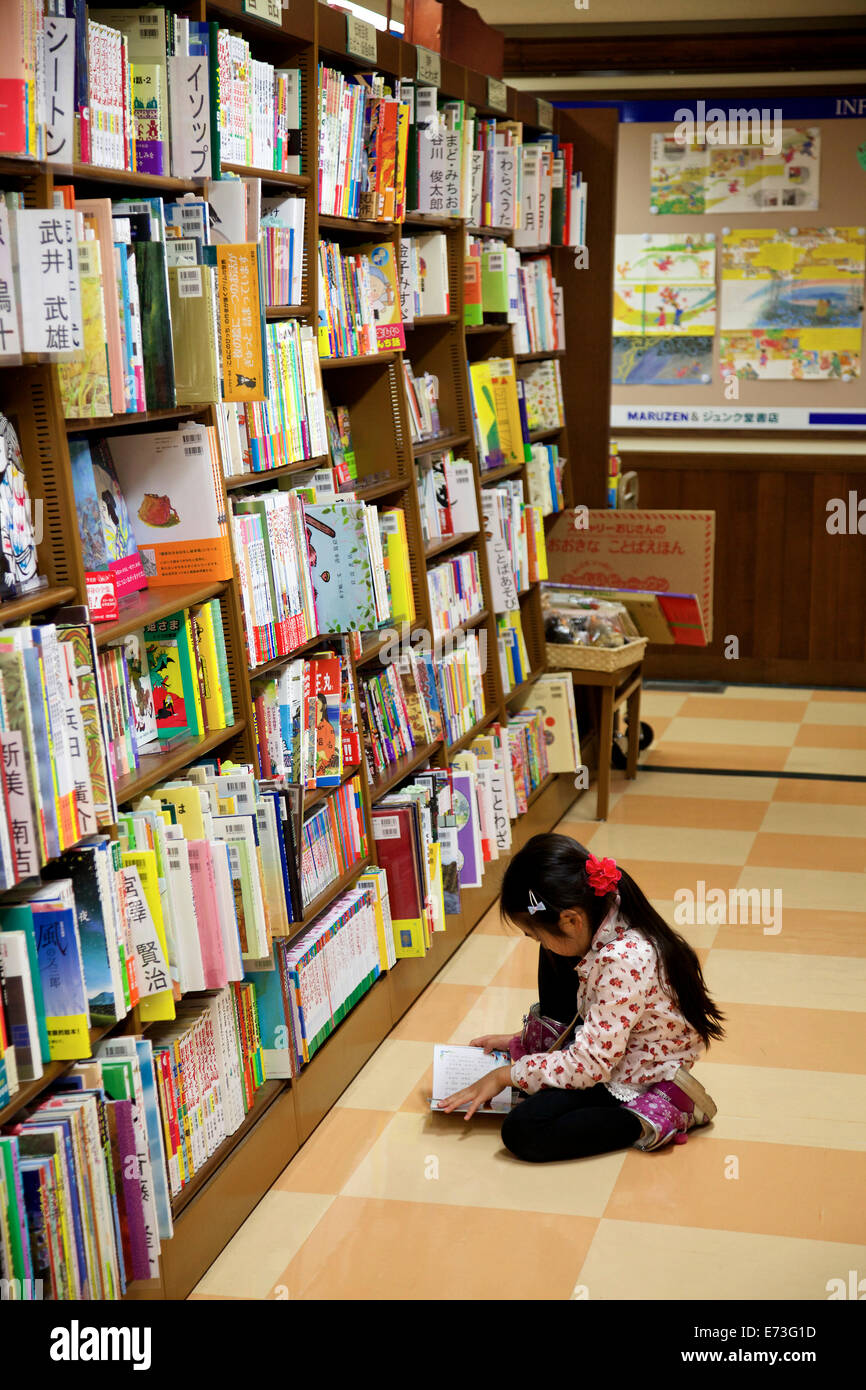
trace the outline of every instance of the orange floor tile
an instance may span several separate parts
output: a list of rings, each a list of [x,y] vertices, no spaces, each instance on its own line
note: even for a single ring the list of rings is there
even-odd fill
[[[826,1299],[826,1280],[838,1267],[866,1269],[866,1215],[861,1201],[866,1169],[866,782],[778,776],[795,747],[835,761],[849,749],[855,773],[866,742],[866,693],[731,688],[721,693],[647,691],[642,715],[650,724],[658,701],[657,736],[634,783],[613,775],[610,819],[596,822],[594,788],[573,807],[558,829],[619,859],[671,923],[683,889],[721,888],[726,906],[722,921],[696,916],[678,927],[698,949],[709,987],[726,1013],[727,1035],[695,1068],[720,1105],[716,1121],[681,1145],[648,1155],[632,1150],[568,1164],[523,1165],[503,1149],[496,1119],[430,1115],[431,1043],[468,1040],[473,1033],[518,1025],[536,994],[537,949],[491,910],[394,1030],[280,1177],[191,1295],[203,1299],[569,1299],[580,1286],[593,1298]],[[762,890],[779,909],[775,919],[749,918],[744,903],[760,906]],[[758,889],[753,899],[739,899],[737,889]],[[664,765],[694,770],[661,774]]]

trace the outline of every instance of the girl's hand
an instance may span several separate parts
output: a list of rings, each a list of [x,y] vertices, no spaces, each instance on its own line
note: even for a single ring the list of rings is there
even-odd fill
[[[438,1104],[438,1109],[447,1114],[464,1105],[468,1106],[464,1117],[467,1121],[482,1107],[487,1104],[506,1087],[511,1085],[511,1065],[497,1068],[471,1086],[452,1095]]]
[[[508,1051],[510,1043],[514,1035],[509,1033],[508,1035],[485,1035],[474,1039],[470,1041],[469,1046],[475,1046],[483,1048],[484,1054],[489,1054],[495,1051]]]

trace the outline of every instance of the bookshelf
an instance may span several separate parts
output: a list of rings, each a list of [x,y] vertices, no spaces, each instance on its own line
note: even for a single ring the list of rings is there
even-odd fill
[[[401,224],[319,215],[316,176],[318,63],[348,72],[370,70],[370,63],[347,52],[346,15],[311,0],[292,0],[279,28],[245,12],[243,0],[168,0],[168,6],[192,18],[214,20],[249,40],[255,56],[301,69],[301,176],[225,163],[222,172],[260,178],[271,191],[290,190],[306,201],[301,303],[267,309],[269,321],[288,317],[316,326],[318,244],[324,238],[348,249],[372,239],[399,247],[401,237],[435,229],[446,236],[450,312],[417,318],[406,330],[406,355],[415,370],[438,378],[441,430],[435,439],[412,442],[400,351],[321,360],[330,398],[349,408],[358,473],[357,496],[404,509],[416,618],[409,631],[433,630],[427,572],[431,566],[472,549],[478,553],[484,607],[459,627],[484,633],[488,655],[483,677],[484,712],[465,735],[418,746],[372,780],[359,770],[370,853],[322,892],[292,929],[294,937],[348,888],[375,858],[370,806],[421,767],[446,767],[485,727],[508,720],[509,712],[545,669],[539,586],[531,583],[518,596],[531,670],[523,682],[507,693],[503,687],[486,552],[479,529],[424,543],[415,461],[448,448],[471,463],[479,519],[483,489],[506,478],[527,479],[524,463],[482,472],[476,448],[468,364],[496,356],[514,357],[511,329],[505,324],[464,325],[464,266],[466,235],[512,241],[510,229],[470,228],[458,218],[409,214]],[[294,1081],[265,1081],[244,1121],[173,1204],[175,1238],[162,1244],[161,1279],[129,1286],[127,1299],[182,1298],[188,1293],[337,1098],[497,898],[502,860],[488,864],[482,888],[462,890],[461,906],[423,959],[402,959],[365,994]],[[0,606],[0,625],[85,600],[84,569],[76,519],[69,450],[70,436],[167,424],[186,418],[216,425],[216,406],[174,408],[96,420],[64,420],[56,367],[35,363],[0,369],[0,406],[18,431],[31,496],[43,498],[45,522],[38,563],[48,587]],[[248,668],[238,578],[219,583],[147,590],[122,603],[119,619],[96,630],[100,647],[182,607],[215,598],[221,606],[234,717],[232,726],[143,759],[140,769],[117,786],[118,802],[127,803],[208,751],[256,765],[251,682],[286,665],[286,655]],[[557,442],[571,469],[564,480],[566,506],[601,496],[607,471],[607,390],[584,391],[582,372],[603,356],[594,346],[609,333],[610,283],[596,287],[590,314],[568,248],[549,248],[555,276],[565,288],[567,351],[521,354],[518,363],[558,357],[570,383],[566,425],[533,433],[532,439]],[[0,158],[0,187],[21,189],[26,206],[51,207],[54,183],[72,182],[84,195],[178,194],[200,186],[183,180],[77,165],[66,167]],[[592,185],[590,225],[599,244],[611,231],[613,186],[608,156],[582,118],[556,113],[557,133],[574,142]],[[486,77],[442,59],[440,93],[475,104],[479,114],[522,120],[531,137],[539,132],[535,99],[508,88],[508,113],[488,108]],[[513,849],[555,824],[578,795],[570,777],[552,775],[534,790],[528,811],[513,824]],[[292,475],[328,461],[327,456],[224,479],[221,502],[229,513],[231,496],[248,488],[291,486]],[[376,69],[391,78],[416,76],[416,49],[391,36],[378,33]],[[377,668],[387,640],[370,633],[352,664],[355,683]],[[62,1066],[21,1090],[0,1118],[6,1124],[49,1088]],[[333,636],[305,642],[292,656],[332,645]],[[134,1012],[116,1030],[129,1034],[140,1027]],[[310,808],[328,794],[318,790],[306,798]]]

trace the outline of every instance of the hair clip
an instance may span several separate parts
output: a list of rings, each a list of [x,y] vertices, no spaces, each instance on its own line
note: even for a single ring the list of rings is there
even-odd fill
[[[542,901],[538,900],[530,889],[529,896],[529,904],[527,908],[528,914],[533,915],[537,912],[547,910],[545,905]]]

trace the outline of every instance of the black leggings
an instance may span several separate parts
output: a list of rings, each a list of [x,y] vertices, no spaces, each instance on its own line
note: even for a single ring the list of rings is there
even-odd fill
[[[642,1127],[637,1115],[625,1109],[601,1083],[590,1088],[579,1090],[544,1089],[519,1101],[503,1122],[501,1136],[504,1144],[514,1156],[529,1162],[561,1161],[611,1152],[633,1146],[641,1135]]]
[[[560,1161],[610,1152],[632,1146],[641,1135],[642,1127],[638,1117],[623,1107],[602,1084],[582,1090],[546,1089],[519,1101],[502,1123],[502,1141],[515,1157],[531,1162]],[[576,1012],[577,978],[574,959],[550,954],[542,948],[539,954],[538,984],[541,1013],[566,1024]]]

